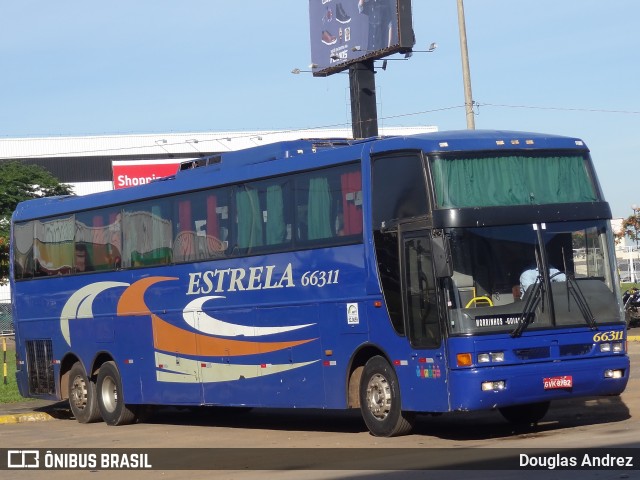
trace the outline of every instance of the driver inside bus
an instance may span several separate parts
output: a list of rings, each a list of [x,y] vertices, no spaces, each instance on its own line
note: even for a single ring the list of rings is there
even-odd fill
[[[531,285],[535,284],[539,276],[539,271],[537,267],[533,267],[526,270],[521,274],[520,279],[520,298],[522,299],[526,291]],[[550,265],[549,270],[549,274],[552,282],[562,282],[566,281],[566,275],[557,269]]]

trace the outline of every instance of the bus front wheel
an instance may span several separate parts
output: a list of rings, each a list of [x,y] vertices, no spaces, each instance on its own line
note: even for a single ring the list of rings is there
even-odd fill
[[[546,414],[550,406],[550,402],[541,402],[521,405],[517,405],[500,408],[499,411],[506,420],[515,425],[524,426],[535,424],[541,420]]]
[[[74,416],[79,423],[92,423],[100,420],[101,416],[97,401],[96,386],[88,377],[81,363],[76,361],[72,366],[69,372],[68,395],[70,408]]]
[[[124,403],[121,377],[117,368],[113,360],[103,364],[100,368],[98,375],[96,388],[97,392],[99,409],[103,419],[109,425],[116,426],[130,424],[136,421],[137,417],[135,407]]]
[[[390,364],[382,356],[374,356],[366,362],[362,375],[359,392],[360,398],[361,413],[367,427],[374,436],[387,437],[399,436],[409,433],[412,429],[415,416],[412,412],[402,412],[401,407],[401,400],[397,376]]]

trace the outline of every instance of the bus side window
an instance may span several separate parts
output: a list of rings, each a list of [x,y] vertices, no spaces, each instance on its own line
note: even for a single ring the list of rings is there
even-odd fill
[[[319,173],[315,173],[310,175],[301,175],[295,179],[296,234],[297,239],[305,243],[308,241],[315,241],[332,237],[331,218],[331,194],[327,177]]]
[[[307,239],[314,240],[329,238],[332,236],[331,219],[331,208],[332,200],[329,179],[325,176],[315,176],[309,179],[308,189],[307,218]]]
[[[380,279],[382,285],[385,302],[388,314],[391,322],[396,332],[401,335],[405,334],[404,320],[402,302],[402,294],[400,278],[400,260],[398,254],[398,233],[393,231],[389,232],[374,231],[374,236]]]
[[[174,207],[177,211],[174,215],[176,227],[176,233],[173,243],[173,262],[182,262],[224,258],[228,247],[229,189],[224,188],[217,189],[183,195],[177,198]]]
[[[362,186],[361,173],[356,165],[349,165],[315,172],[299,176],[295,181],[296,229],[298,240],[329,245],[343,243],[361,235],[363,222],[362,213]],[[340,238],[352,236],[351,239]]]
[[[407,320],[412,345],[416,347],[439,347],[441,334],[437,304],[437,298],[431,251],[428,237],[423,236],[405,240],[404,251],[404,259],[406,279],[406,288]]]
[[[362,180],[360,171],[356,170],[340,174],[342,206],[342,211],[339,215],[342,221],[337,230],[338,235],[343,235],[345,236],[362,234],[363,228],[362,199]]]
[[[249,253],[252,249],[263,245],[263,231],[262,210],[257,189],[248,184],[238,185],[235,193],[236,209],[236,244],[240,252]]]
[[[140,267],[171,264],[172,250],[171,246],[173,238],[173,222],[169,200],[164,199],[153,201],[136,203],[125,208],[123,214],[123,267]]]
[[[273,181],[262,182],[257,186],[262,206],[262,219],[264,226],[264,244],[268,249],[273,250],[287,246],[292,240],[291,234],[292,226],[291,215],[290,211],[291,199],[290,189],[288,181],[277,180]]]
[[[383,294],[391,322],[399,335],[405,333],[402,311],[402,292],[400,286],[400,259],[398,255],[398,233],[388,229],[395,221],[426,214],[428,210],[425,176],[421,157],[416,154],[403,154],[386,157],[381,157],[373,159],[372,182],[372,207],[373,235],[379,274]]]
[[[13,266],[14,280],[25,279],[33,277],[34,273],[34,221],[24,223],[15,224],[13,228],[14,243],[13,254]]]
[[[373,226],[374,230],[380,229],[383,224],[389,225],[392,220],[401,220],[426,214],[428,210],[428,201],[425,174],[421,158],[416,154],[406,154],[387,157],[375,158],[373,163],[372,192],[372,206]]]
[[[76,214],[75,246],[74,251],[75,256],[73,270],[76,274],[93,270],[100,271],[118,269],[121,261],[122,243],[121,214],[119,209],[111,208],[90,212],[84,212]]]
[[[173,218],[177,218],[176,227],[176,234],[173,243],[173,261],[177,263],[196,260],[196,235],[195,226],[193,220],[192,210],[196,202],[194,197],[184,195],[177,198],[174,205],[177,210],[177,216],[175,213]]]
[[[70,274],[74,263],[74,252],[75,220],[73,215],[68,217],[54,218],[35,222],[34,263],[35,267],[34,276],[65,275]]]

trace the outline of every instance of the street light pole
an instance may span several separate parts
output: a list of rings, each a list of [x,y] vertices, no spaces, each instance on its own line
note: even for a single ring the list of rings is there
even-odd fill
[[[475,129],[475,121],[474,116],[469,63],[465,22],[463,0],[457,0],[458,20],[462,61],[465,101],[465,105],[467,128],[471,130]]]

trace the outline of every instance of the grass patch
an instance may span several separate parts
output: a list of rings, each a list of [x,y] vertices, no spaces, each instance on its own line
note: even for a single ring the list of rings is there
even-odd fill
[[[634,287],[640,289],[640,283],[620,283],[620,288],[621,294],[624,294],[625,291],[630,289]]]
[[[15,371],[16,367],[15,362],[15,350],[7,348],[6,353],[6,364],[7,372],[6,383],[5,385],[4,372],[4,364],[2,369],[3,375],[2,380],[0,380],[0,404],[5,403],[14,403],[28,400],[21,396],[19,392],[15,376]],[[0,350],[0,360],[4,363],[4,352]]]

